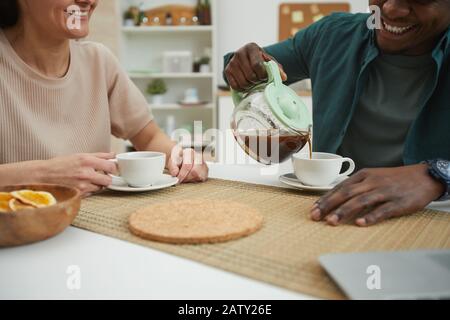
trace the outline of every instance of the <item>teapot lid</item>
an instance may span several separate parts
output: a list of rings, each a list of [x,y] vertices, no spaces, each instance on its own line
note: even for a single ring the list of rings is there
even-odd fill
[[[265,96],[270,106],[271,110],[278,120],[288,127],[289,127],[297,131],[301,131],[309,128],[312,121],[310,114],[306,106],[298,96],[295,91],[282,83],[279,68],[277,63],[273,61],[265,62],[265,64],[269,79],[268,84],[265,90]]]

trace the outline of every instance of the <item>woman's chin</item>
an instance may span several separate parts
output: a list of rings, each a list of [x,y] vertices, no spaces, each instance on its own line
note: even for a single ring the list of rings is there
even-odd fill
[[[73,39],[79,39],[87,37],[89,34],[89,29],[87,28],[81,28],[83,29],[78,29],[70,30],[66,31],[68,32],[68,38]]]

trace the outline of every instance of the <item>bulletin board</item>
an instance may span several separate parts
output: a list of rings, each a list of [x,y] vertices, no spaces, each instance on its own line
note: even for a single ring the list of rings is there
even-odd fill
[[[287,39],[292,36],[300,30],[307,27],[313,23],[334,12],[350,12],[350,3],[311,3],[281,3],[279,9],[279,40],[282,41]]]

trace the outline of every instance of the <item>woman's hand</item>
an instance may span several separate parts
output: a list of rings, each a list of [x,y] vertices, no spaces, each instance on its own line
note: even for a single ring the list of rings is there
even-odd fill
[[[263,63],[271,60],[276,61],[273,57],[264,52],[264,50],[254,43],[250,43],[239,49],[236,53],[235,53],[225,69],[225,75],[232,89],[239,91],[243,91],[256,84],[266,81],[268,76],[265,67]],[[287,81],[287,76],[280,64],[279,65],[281,77],[283,81]]]
[[[362,170],[336,187],[316,202],[311,211],[311,218],[316,221],[325,220],[330,224],[336,226],[343,222],[354,220],[358,226],[364,227],[373,225],[386,219],[411,214],[423,209],[431,202],[439,198],[444,193],[444,186],[429,175],[425,164],[395,168],[371,169]]]
[[[168,161],[168,168],[169,172],[173,177],[177,177],[179,179],[179,183],[198,182],[203,182],[207,180],[209,171],[208,167],[204,161],[202,154],[197,153],[192,149],[183,149],[179,146],[175,146],[172,151],[171,156]]]
[[[84,197],[88,196],[108,186],[112,183],[112,178],[107,174],[117,174],[117,168],[115,163],[108,160],[116,158],[114,153],[97,153],[95,154],[78,154],[59,157],[40,162],[39,167],[42,182],[67,185],[78,188],[82,193]]]

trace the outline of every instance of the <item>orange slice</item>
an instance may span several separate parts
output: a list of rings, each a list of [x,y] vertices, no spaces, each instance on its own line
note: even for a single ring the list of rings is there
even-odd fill
[[[10,200],[9,204],[9,208],[14,212],[26,209],[34,209],[34,207],[30,205],[23,204],[22,202],[14,198]]]
[[[8,201],[14,197],[9,193],[4,192],[0,192],[0,201]]]
[[[12,195],[8,193],[0,192],[0,212],[6,213],[7,212],[11,212],[10,206],[9,205],[9,201],[14,198],[13,197]]]
[[[16,191],[10,193],[15,198],[19,200],[24,204],[30,205],[37,208],[41,208],[50,206],[55,205],[57,201],[51,193],[39,191],[24,190]]]

